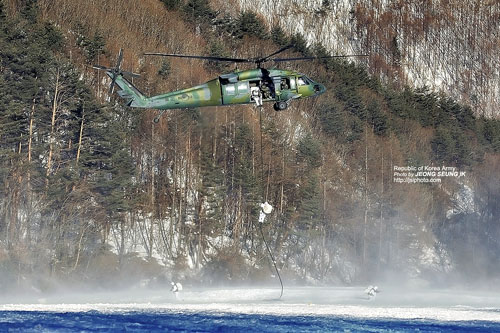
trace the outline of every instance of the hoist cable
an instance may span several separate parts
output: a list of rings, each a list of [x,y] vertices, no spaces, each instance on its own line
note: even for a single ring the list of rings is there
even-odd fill
[[[263,130],[262,121],[262,106],[260,106],[259,109],[259,115],[260,135],[260,153],[261,167],[260,165],[261,173],[261,181],[264,182],[264,178],[263,161],[263,133],[262,128]],[[262,188],[263,194],[262,192],[264,198],[265,197],[264,186]],[[266,200],[267,202],[267,198],[265,198]]]
[[[281,285],[281,290],[279,298],[280,300],[283,294],[283,289],[284,289],[282,280],[276,262],[268,244],[265,239],[264,234],[262,228],[262,223],[259,222],[259,228],[261,233],[262,239],[267,249],[269,255],[271,259]]]
[[[280,300],[282,296],[284,288],[280,273],[273,255],[269,246],[264,236],[263,230],[262,228],[262,224],[259,220],[259,227],[262,239],[266,247],[268,253],[270,257],[276,272],[281,286],[281,290],[279,298]],[[263,130],[262,121],[262,106],[260,106],[259,109],[260,136],[260,140],[261,162],[261,177],[262,181],[264,181],[263,158],[263,137],[262,128]],[[267,203],[267,197],[264,193],[263,196],[264,198],[264,195]],[[264,186],[263,188],[263,193],[264,191]]]

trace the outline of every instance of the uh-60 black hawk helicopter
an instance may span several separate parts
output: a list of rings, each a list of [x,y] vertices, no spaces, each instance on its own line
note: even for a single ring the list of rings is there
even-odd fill
[[[255,63],[258,68],[231,72],[220,76],[203,84],[197,86],[150,97],[146,97],[128,80],[123,76],[137,77],[137,74],[121,70],[121,63],[123,59],[123,48],[119,53],[116,66],[111,68],[95,65],[95,69],[105,70],[107,75],[111,78],[110,94],[112,94],[115,83],[120,89],[117,93],[127,100],[127,105],[132,107],[141,108],[157,109],[162,111],[153,121],[157,122],[165,110],[199,107],[255,103],[256,106],[262,106],[263,102],[274,102],[274,110],[279,111],[284,110],[288,107],[292,100],[314,96],[324,93],[326,89],[323,84],[315,82],[304,74],[289,70],[271,69],[262,68],[263,63],[272,61],[276,62],[295,61],[331,58],[365,56],[367,55],[340,55],[317,57],[272,58],[276,55],[294,46],[289,45],[267,56],[258,58],[236,58],[160,53],[145,53],[143,55],[199,59],[222,62],[245,63]]]

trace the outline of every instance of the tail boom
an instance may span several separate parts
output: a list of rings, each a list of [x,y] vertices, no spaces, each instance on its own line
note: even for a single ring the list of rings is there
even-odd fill
[[[127,105],[132,107],[143,108],[148,108],[149,99],[140,92],[132,83],[127,80],[120,74],[116,76],[114,83],[121,89],[117,92],[119,96],[127,100],[128,100]],[[111,78],[113,78],[113,73],[107,71],[106,74]]]

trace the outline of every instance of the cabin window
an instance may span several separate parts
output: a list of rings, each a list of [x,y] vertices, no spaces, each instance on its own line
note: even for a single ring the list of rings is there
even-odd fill
[[[225,86],[225,90],[227,95],[235,95],[235,85],[233,84],[229,84]]]
[[[281,81],[280,86],[281,90],[287,90],[291,89],[290,84],[290,79],[288,78],[282,78]]]
[[[296,82],[295,77],[291,77],[289,78],[290,80],[290,89],[296,89]]]
[[[239,82],[237,86],[238,90],[238,94],[244,94],[248,93],[248,86],[247,82]]]

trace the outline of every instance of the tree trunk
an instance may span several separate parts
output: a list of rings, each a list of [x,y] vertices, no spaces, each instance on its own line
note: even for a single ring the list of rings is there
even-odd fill
[[[56,77],[56,81],[54,94],[54,98],[52,108],[51,129],[49,143],[49,151],[47,163],[47,168],[46,173],[47,179],[46,184],[48,187],[48,177],[50,174],[50,172],[52,164],[52,157],[53,153],[54,145],[55,138],[54,140],[55,125],[56,113],[58,105],[58,101],[57,103],[59,92],[59,83],[60,73],[58,68],[57,70]]]
[[[77,152],[76,161],[78,164],[79,160],[81,151],[82,139],[83,135],[84,121],[84,110],[83,110],[82,114],[81,127],[80,125],[79,139]]]

